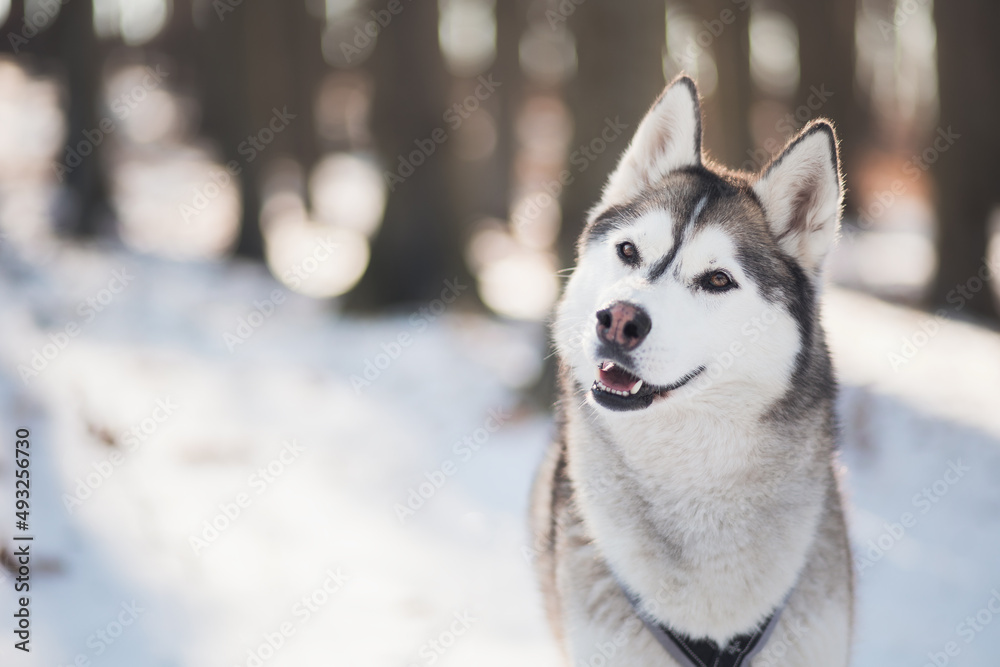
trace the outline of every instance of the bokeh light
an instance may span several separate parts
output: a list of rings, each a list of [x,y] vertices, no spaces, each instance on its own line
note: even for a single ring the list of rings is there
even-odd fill
[[[315,167],[310,177],[309,186],[311,199],[316,219],[329,225],[353,230],[366,237],[371,237],[377,229],[383,217],[387,192],[382,176],[370,160],[346,153],[338,153],[325,156]]]
[[[241,209],[239,180],[203,151],[193,148],[176,148],[147,151],[130,151],[114,165],[112,175],[114,203],[122,239],[128,245],[141,252],[156,254],[178,260],[203,259],[223,256],[233,247],[238,233]]]
[[[520,40],[519,55],[521,67],[528,76],[544,85],[555,85],[566,81],[575,74],[577,65],[575,42],[573,35],[566,29],[553,29],[544,21],[532,22]]]
[[[363,275],[369,260],[368,241],[356,230],[333,227],[309,220],[302,216],[300,207],[285,203],[283,213],[271,212],[268,216],[268,225],[265,233],[267,265],[278,280],[296,292],[316,298],[334,297],[349,291]],[[286,198],[291,196],[285,193],[275,197]]]
[[[553,254],[514,246],[509,253],[485,264],[477,274],[479,292],[484,302],[497,313],[510,317],[531,320],[541,320],[547,317],[558,295],[559,285],[556,275],[557,261]]]
[[[795,92],[799,83],[799,67],[798,36],[796,26],[784,13],[768,10],[752,10],[750,21],[750,70],[754,81],[761,90],[768,94],[780,97],[789,97]]]
[[[470,77],[485,71],[493,62],[496,52],[496,23],[494,15],[494,2],[489,0],[439,0],[440,13],[439,26],[439,44],[448,69],[456,76]]]

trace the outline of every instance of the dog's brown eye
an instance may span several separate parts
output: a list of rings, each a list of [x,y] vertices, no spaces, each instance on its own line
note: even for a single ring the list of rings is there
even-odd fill
[[[705,274],[701,282],[705,288],[714,291],[725,291],[736,286],[729,274],[724,271],[716,271]]]
[[[618,245],[617,248],[619,256],[622,260],[629,264],[634,264],[638,263],[638,252],[633,243],[627,241]]]
[[[717,272],[711,275],[710,281],[713,287],[720,288],[724,288],[731,284],[731,280],[728,275],[723,272]]]

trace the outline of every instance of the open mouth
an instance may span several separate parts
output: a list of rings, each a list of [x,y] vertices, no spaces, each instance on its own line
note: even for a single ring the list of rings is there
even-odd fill
[[[598,365],[597,377],[591,389],[591,393],[597,403],[611,410],[621,411],[643,409],[651,405],[656,396],[664,396],[685,384],[705,370],[703,366],[686,375],[677,382],[666,386],[657,386],[646,382],[616,362],[604,361]]]

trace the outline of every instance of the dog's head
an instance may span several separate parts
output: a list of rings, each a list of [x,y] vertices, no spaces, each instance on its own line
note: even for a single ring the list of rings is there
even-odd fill
[[[813,121],[758,175],[735,174],[711,168],[702,160],[700,107],[694,82],[684,76],[667,87],[645,117],[608,183],[579,240],[577,265],[558,308],[555,329],[556,346],[570,378],[599,412],[667,409],[670,404],[700,400],[717,407],[736,401],[769,405],[786,393],[817,338],[815,294],[821,282],[824,260],[838,233],[842,191],[835,134],[829,122]]]

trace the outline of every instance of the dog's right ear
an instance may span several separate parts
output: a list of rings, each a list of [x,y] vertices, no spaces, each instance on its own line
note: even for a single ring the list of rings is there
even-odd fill
[[[785,252],[800,262],[805,269],[813,275],[821,275],[825,258],[834,245],[839,229],[843,190],[839,161],[837,137],[831,124],[823,120],[816,120],[809,124],[764,171],[753,187],[761,203],[774,237]]]
[[[682,75],[667,86],[641,122],[631,142],[605,187],[598,209],[627,203],[642,191],[657,183],[668,173],[679,168],[701,165],[701,115],[697,89],[693,79]]]

